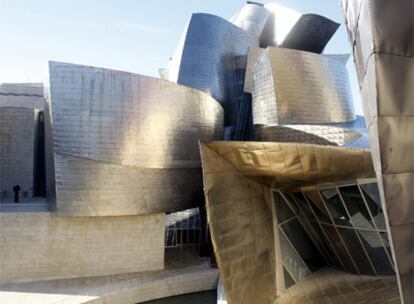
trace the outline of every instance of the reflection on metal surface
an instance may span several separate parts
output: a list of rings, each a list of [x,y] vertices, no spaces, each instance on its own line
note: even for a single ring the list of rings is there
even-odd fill
[[[325,17],[313,14],[306,14],[301,16],[301,17],[293,27],[283,41],[279,46],[287,48],[301,50],[316,53],[322,53],[325,47],[339,27],[339,24]]]
[[[284,279],[284,272],[288,272],[291,278],[302,278],[307,275],[298,270],[304,267],[312,271],[321,267],[322,258],[318,257],[322,252],[321,241],[316,242],[314,233],[309,235],[308,241],[301,240],[304,236],[300,231],[306,229],[301,217],[292,217],[289,212],[282,216],[280,206],[275,205],[279,201],[272,199],[272,188],[288,188],[321,183],[372,177],[374,173],[369,152],[362,150],[354,150],[342,148],[302,144],[250,142],[202,142],[201,147],[205,193],[209,225],[215,252],[228,302],[241,304],[248,303],[272,303],[286,288],[285,282],[289,282],[289,277]],[[277,218],[282,219],[279,230]],[[283,247],[280,241],[286,238]],[[334,253],[322,253],[326,256]]]
[[[259,41],[263,31],[265,25],[271,13],[262,5],[257,4],[253,3],[246,3],[242,8],[239,13],[234,16],[230,21],[230,22],[246,31],[250,35],[256,38],[257,41]]]
[[[356,118],[354,112],[347,71],[343,62],[332,58],[307,52],[278,48],[268,48],[259,58],[254,68],[253,115],[254,124],[304,124],[333,123],[350,121]]]
[[[193,14],[183,34],[182,39],[169,65],[169,80],[200,90],[209,94],[221,103],[225,111],[225,126],[234,125],[237,114],[235,108],[237,103],[236,88],[237,84],[235,80],[236,72],[233,68],[233,60],[235,56],[247,55],[248,47],[258,46],[258,40],[250,37],[246,31],[233,24],[228,21],[217,16],[199,13],[200,14]]]
[[[414,139],[414,93],[413,89],[414,75],[414,2],[410,0],[393,1],[377,0],[342,0],[343,10],[353,51],[360,84],[365,116],[369,127],[370,140],[383,208],[388,211],[389,225],[387,224],[396,262],[400,283],[405,304],[414,303],[414,243],[413,239],[414,231]]]
[[[129,73],[71,64],[50,62],[50,97],[53,132],[57,212],[62,215],[120,215],[175,211],[193,206],[199,196],[201,177],[198,147],[197,140],[202,139],[222,138],[223,112],[219,104],[210,96],[192,89],[163,80]]]
[[[261,125],[256,125],[255,130],[255,140],[260,141],[289,142],[304,143],[326,145],[343,146],[352,142],[362,136],[359,132],[349,129],[336,127],[332,127],[320,125],[285,125],[281,126],[275,125],[274,126],[268,125],[265,126]]]

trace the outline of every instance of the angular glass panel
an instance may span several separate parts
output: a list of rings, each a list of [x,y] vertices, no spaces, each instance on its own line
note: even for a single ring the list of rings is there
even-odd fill
[[[281,223],[295,216],[295,215],[282,197],[279,192],[274,192],[274,198],[276,210],[276,216],[278,220],[278,223]]]
[[[291,245],[286,238],[282,231],[279,230],[280,242],[282,254],[282,262],[292,276],[295,281],[298,282],[300,281],[310,274],[310,273],[306,267],[293,249]]]
[[[389,258],[391,259],[391,263],[394,264],[392,260],[392,255],[389,241],[388,236],[386,232],[380,232],[380,234],[384,243],[385,247],[386,251],[387,250]]]
[[[365,203],[357,185],[350,186],[340,187],[339,190],[342,196],[349,213],[351,217],[352,222],[355,227],[360,228],[375,230],[375,226],[367,209]]]
[[[375,274],[363,248],[359,240],[357,235],[353,229],[337,228],[342,237],[360,273],[360,274],[371,275],[375,275]]]
[[[385,230],[386,228],[385,220],[383,212],[381,205],[380,197],[378,188],[377,183],[372,183],[368,184],[364,184],[360,185],[363,194],[372,215],[376,224],[378,229],[382,229]]]
[[[290,193],[287,193],[283,192],[283,194],[286,199],[289,203],[292,210],[293,209],[294,214],[298,214],[300,211],[300,210],[295,201],[289,194]]]
[[[298,220],[299,219],[294,219],[281,226],[281,227],[295,248],[298,253],[311,271],[311,273],[321,268],[326,265],[326,262],[311,239]]]
[[[376,270],[379,275],[393,275],[394,271],[392,266],[388,258],[384,247],[377,232],[362,231],[358,231],[358,232],[365,247],[370,257],[370,258],[374,265]]]
[[[326,238],[325,234],[322,230],[317,222],[311,221],[310,222],[311,224],[316,233],[320,236],[321,242],[322,242],[325,254],[329,256],[329,257],[336,267],[341,268],[342,268],[342,264],[339,261],[334,251],[334,249],[327,238]]]
[[[285,287],[286,289],[296,284],[295,283],[295,282],[292,277],[288,272],[284,266],[283,268],[284,275]]]
[[[303,195],[304,194],[299,192],[297,193],[291,193],[291,199],[296,202],[298,207],[305,215],[309,220],[316,220],[313,214],[310,209],[308,204]]]
[[[334,220],[335,224],[346,226],[351,226],[348,215],[347,214],[343,204],[336,189],[328,189],[326,190],[322,190],[321,193],[325,200],[328,209],[330,214]]]
[[[322,201],[320,197],[318,192],[314,191],[310,192],[305,192],[306,197],[307,197],[310,204],[317,217],[320,222],[331,223],[331,221],[328,214],[323,202]]]
[[[324,230],[326,231],[329,238],[335,249],[342,261],[344,265],[346,271],[348,271],[352,273],[358,273],[343,244],[341,240],[334,227],[327,225],[323,225]]]

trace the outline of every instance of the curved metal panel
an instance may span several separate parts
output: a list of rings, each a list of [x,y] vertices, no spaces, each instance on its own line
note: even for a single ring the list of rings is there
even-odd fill
[[[213,98],[201,92],[163,80],[129,73],[72,64],[50,62],[50,93],[55,159],[57,212],[66,215],[113,215],[173,211],[187,208],[196,203],[194,193],[201,190],[200,162],[198,148],[198,140],[203,139],[221,138],[223,125],[223,110]]]
[[[306,14],[301,16],[301,17],[293,27],[283,41],[279,46],[282,47],[318,53],[321,54],[328,43],[339,27],[339,24],[325,17],[314,14]]]
[[[362,134],[351,129],[335,127],[336,126],[310,125],[297,125],[269,126],[257,125],[255,129],[255,140],[262,141],[289,142],[304,143],[324,145],[344,146],[356,140],[362,136]]]
[[[236,110],[237,99],[236,88],[237,84],[235,80],[237,71],[233,68],[234,56],[247,55],[248,47],[254,47],[259,45],[257,39],[252,39],[250,35],[244,30],[224,19],[213,15],[199,13],[201,14],[193,14],[186,30],[181,39],[180,45],[169,66],[169,70],[170,80],[202,91],[209,94],[219,101],[225,111],[225,126],[234,125],[237,115]]]
[[[244,5],[238,14],[235,15],[230,21],[235,25],[243,29],[250,35],[258,40],[259,40],[262,33],[265,25],[271,13],[262,5],[258,4],[249,3]]]
[[[270,188],[274,188],[339,181],[364,177],[372,177],[374,174],[371,157],[369,151],[301,144],[253,142],[203,142],[201,147],[206,205],[213,245],[228,303],[246,304],[255,303],[272,303],[285,288],[282,265],[283,261],[283,253],[276,216],[277,202],[270,197]]]
[[[343,60],[337,60],[333,57],[323,56],[312,53],[282,48],[268,48],[258,59],[254,69],[253,114],[254,124],[305,124],[334,123],[350,121],[356,118],[354,111],[348,76]]]
[[[388,213],[389,225],[387,225],[395,259],[403,297],[406,304],[414,302],[414,259],[414,244],[413,240],[414,222],[413,186],[414,182],[414,105],[413,101],[414,97],[413,85],[414,77],[414,2],[410,0],[393,1],[379,0],[343,0],[343,8],[350,39],[353,46],[354,56],[360,84],[364,108],[383,207]]]

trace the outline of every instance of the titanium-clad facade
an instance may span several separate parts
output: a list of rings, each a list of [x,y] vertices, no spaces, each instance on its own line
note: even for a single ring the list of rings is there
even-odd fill
[[[200,90],[209,94],[218,101],[223,106],[225,113],[225,126],[234,125],[236,118],[234,107],[237,98],[236,93],[235,71],[232,67],[233,58],[236,56],[247,55],[248,48],[258,46],[258,41],[254,39],[244,30],[226,20],[214,15],[201,13],[192,15],[187,27],[184,32],[177,50],[169,65],[169,80]]]
[[[414,105],[413,101],[414,97],[413,85],[414,79],[414,2],[410,0],[395,1],[373,0],[352,1],[343,0],[343,9],[355,60],[369,133],[375,167],[382,201],[389,214],[389,235],[392,241],[400,283],[405,304],[413,303],[414,299],[414,190]]]
[[[205,138],[222,138],[223,110],[213,98],[201,92],[163,80],[129,73],[78,65],[54,62],[50,62],[50,99],[54,154],[54,166],[56,185],[56,207],[59,215],[122,215],[177,211],[192,207],[199,197],[201,188],[201,176],[198,146],[198,140]]]
[[[362,134],[355,130],[333,126],[319,125],[284,125],[280,126],[276,125],[255,125],[255,140],[262,141],[287,142],[304,142],[312,144],[344,146],[353,142],[362,136]]]
[[[253,124],[302,124],[335,123],[350,121],[356,118],[353,107],[348,75],[343,60],[338,60],[334,57],[323,56],[312,53],[281,48],[268,48],[258,59],[254,68],[253,111]]]
[[[347,269],[336,256],[338,249],[341,257],[351,259],[377,257],[376,252],[367,252],[361,257],[357,247],[348,252],[345,246],[333,249],[324,247],[321,241],[331,242],[336,235],[321,236],[320,232],[315,236],[309,227],[310,223],[305,222],[300,210],[293,210],[289,207],[285,208],[289,204],[284,196],[294,192],[293,189],[308,189],[314,185],[351,180],[371,178],[375,175],[369,151],[295,143],[255,142],[203,142],[201,146],[204,180],[204,186],[210,230],[217,260],[228,303],[274,303],[291,285],[307,279],[311,274],[329,265],[336,265],[341,269]],[[351,269],[356,273],[372,274],[372,268]],[[361,218],[352,209],[353,219]],[[350,225],[351,230],[345,232],[355,233],[354,226]],[[367,247],[367,251],[377,244]],[[307,216],[305,220],[313,220]],[[357,225],[364,222],[360,220]],[[372,228],[376,234],[376,228]],[[329,229],[334,225],[330,224]]]

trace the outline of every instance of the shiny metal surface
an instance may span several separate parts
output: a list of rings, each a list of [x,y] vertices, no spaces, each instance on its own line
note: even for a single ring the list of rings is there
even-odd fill
[[[226,20],[214,15],[201,13],[197,14],[193,14],[182,36],[178,47],[169,65],[169,80],[200,90],[207,93],[220,102],[224,109],[225,113],[225,125],[228,126],[234,125],[237,115],[236,110],[237,99],[236,88],[237,84],[234,79],[236,78],[236,72],[233,68],[233,60],[235,56],[247,55],[248,47],[253,47],[258,46],[258,40],[254,39],[244,30]]]
[[[339,24],[325,17],[314,14],[304,14],[300,18],[287,35],[279,46],[282,47],[318,53],[322,53],[328,43],[339,27]]]
[[[256,125],[255,130],[255,140],[260,141],[289,142],[304,143],[326,145],[343,146],[349,144],[362,136],[362,134],[351,129],[337,127],[333,126],[315,125],[286,125],[280,126],[276,125],[270,126],[272,125]]]
[[[248,93],[252,93],[253,91],[253,82],[254,66],[256,63],[258,58],[262,55],[265,50],[265,48],[249,48],[248,54],[247,57],[247,61],[245,74],[244,87],[244,92]]]
[[[271,189],[312,185],[320,183],[342,181],[375,176],[369,151],[303,144],[258,142],[202,142],[201,147],[205,194],[209,224],[213,245],[228,303],[232,304],[271,303],[285,291],[279,231],[276,219],[275,202],[271,196]]]
[[[53,135],[57,212],[61,215],[79,216],[108,215],[121,215],[176,211],[189,208],[195,204],[201,190],[201,177],[198,144],[199,139],[221,138],[223,130],[223,110],[213,98],[201,92],[163,80],[135,74],[79,65],[54,62],[50,62],[50,98]]]
[[[259,40],[262,33],[265,25],[270,15],[270,12],[264,6],[259,4],[247,3],[242,8],[237,14],[230,19],[230,22],[239,27],[243,29],[250,35],[258,40]]]
[[[389,224],[388,228],[398,271],[402,293],[405,304],[414,303],[414,236],[414,186],[414,106],[414,93],[413,89],[414,73],[414,2],[410,0],[393,1],[377,0],[343,0],[343,9],[350,40],[353,46],[354,57],[359,80],[374,162],[384,209],[388,211]]]
[[[348,76],[343,60],[338,60],[334,57],[323,56],[313,53],[281,48],[267,48],[257,61],[254,68],[253,113],[253,124],[305,124],[334,123],[350,121],[356,119],[354,111]]]

